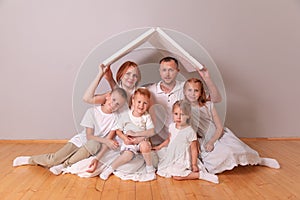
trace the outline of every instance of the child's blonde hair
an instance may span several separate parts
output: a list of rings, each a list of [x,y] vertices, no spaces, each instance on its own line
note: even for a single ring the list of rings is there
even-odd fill
[[[134,96],[137,94],[139,94],[148,98],[150,102],[151,94],[150,92],[147,88],[143,87],[139,87],[141,88],[137,88],[134,93],[131,97],[129,103],[130,103],[129,107],[131,108],[132,104],[132,99],[134,99]],[[147,109],[147,111],[148,111],[150,104]]]
[[[189,102],[185,100],[180,100],[176,101],[173,105],[172,110],[173,113],[175,111],[173,110],[177,107],[179,107],[185,115],[189,116],[190,117],[187,121],[187,124],[190,124],[191,114],[191,106]]]

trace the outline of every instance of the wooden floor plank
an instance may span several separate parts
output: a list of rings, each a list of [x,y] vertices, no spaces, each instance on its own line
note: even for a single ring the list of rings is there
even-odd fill
[[[136,199],[136,185],[134,181],[122,181],[122,184],[120,184],[118,199]]]
[[[123,181],[113,175],[106,181],[101,180],[98,176],[91,178],[82,178],[69,174],[54,176],[48,169],[37,166],[30,166],[12,167],[12,161],[17,156],[53,152],[62,147],[65,143],[18,143],[0,142],[0,199],[21,199],[25,200],[44,199],[140,199],[144,200],[151,199],[159,200],[172,199],[220,199],[225,200],[246,199],[300,199],[300,140],[246,140],[245,142],[254,149],[258,151],[261,156],[276,158],[281,165],[281,169],[277,170],[261,166],[253,166],[237,167],[232,170],[224,172],[219,175],[220,184],[214,184],[201,180],[177,181],[157,176],[156,180],[148,182]]]

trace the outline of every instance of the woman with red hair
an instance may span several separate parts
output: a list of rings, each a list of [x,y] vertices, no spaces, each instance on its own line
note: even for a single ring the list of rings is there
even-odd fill
[[[141,73],[136,63],[131,61],[127,61],[122,64],[117,72],[116,77],[116,82],[113,78],[112,73],[110,69],[110,66],[104,66],[103,64],[99,65],[99,72],[86,91],[83,97],[83,99],[86,103],[93,104],[103,104],[105,101],[106,97],[108,93],[100,94],[96,94],[96,90],[102,78],[105,77],[109,83],[111,88],[119,87],[124,89],[127,93],[128,98],[128,102],[131,96],[134,92],[141,79]]]

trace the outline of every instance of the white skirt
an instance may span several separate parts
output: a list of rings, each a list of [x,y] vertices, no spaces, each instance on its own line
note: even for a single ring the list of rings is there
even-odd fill
[[[227,128],[225,128],[223,136],[215,142],[214,149],[212,152],[205,152],[204,145],[206,144],[201,144],[200,140],[201,148],[201,157],[204,165],[208,172],[214,174],[220,173],[226,170],[230,170],[239,165],[245,166],[246,165],[257,165],[260,161],[260,157],[257,151],[254,150],[247,145],[238,138]]]

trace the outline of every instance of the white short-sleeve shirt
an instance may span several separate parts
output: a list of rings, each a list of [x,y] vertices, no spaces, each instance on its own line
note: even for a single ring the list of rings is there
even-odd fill
[[[127,133],[125,132],[130,130],[134,131],[142,131],[150,129],[154,127],[150,114],[146,112],[146,113],[139,117],[137,117],[133,116],[132,112],[133,112],[132,110],[128,110],[125,114],[125,112],[120,115],[117,125],[117,128],[115,129],[118,129],[124,132],[125,135]]]
[[[139,117],[132,116],[134,115],[132,113],[133,111],[129,109],[127,113],[122,113],[122,114],[119,119],[117,125],[117,129],[121,130],[125,135],[127,131],[133,131],[135,132],[148,130],[154,128],[154,127],[150,114],[146,112],[146,113]],[[121,143],[121,151],[125,150],[129,150],[135,153],[136,155],[139,150],[139,145],[128,145],[124,144],[122,140],[119,138],[117,138],[117,141]]]
[[[80,124],[80,125],[84,127],[84,130],[80,133],[76,135],[68,141],[76,145],[78,147],[80,147],[87,142],[86,133],[86,128],[90,128],[94,129],[94,134],[95,136],[104,137],[112,130],[114,130],[116,126],[118,117],[116,113],[107,114],[102,111],[101,106],[94,106],[96,107],[89,108],[86,112]]]

